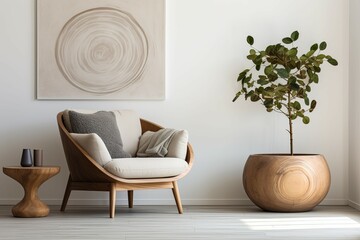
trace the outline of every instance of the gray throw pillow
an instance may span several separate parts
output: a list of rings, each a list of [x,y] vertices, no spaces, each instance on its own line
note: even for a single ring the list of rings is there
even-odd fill
[[[112,158],[127,158],[132,156],[123,150],[123,145],[120,133],[118,127],[116,123],[116,118],[114,112],[101,111],[91,114],[86,114],[80,113],[73,111],[69,111],[69,115],[71,127],[74,133],[95,133],[102,139],[110,154]]]

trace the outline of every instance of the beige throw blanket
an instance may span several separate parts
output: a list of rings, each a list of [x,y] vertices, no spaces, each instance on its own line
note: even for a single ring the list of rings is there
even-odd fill
[[[170,143],[172,138],[177,131],[177,130],[166,128],[167,129],[162,129],[156,132],[154,132],[148,131],[143,134],[140,139],[138,151],[137,153],[137,157],[165,157],[168,152],[168,147]]]

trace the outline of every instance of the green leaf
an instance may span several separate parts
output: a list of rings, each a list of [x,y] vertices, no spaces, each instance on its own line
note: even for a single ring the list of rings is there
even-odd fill
[[[260,87],[256,89],[255,88],[255,92],[259,95],[263,93],[264,92],[264,88],[262,86]]]
[[[316,73],[320,73],[321,72],[321,68],[316,66],[314,66],[314,70]]]
[[[293,69],[297,68],[296,62],[293,60],[291,60],[288,64],[288,68],[292,70]],[[289,57],[295,58],[296,56],[297,55],[293,56],[291,56]]]
[[[265,80],[268,78],[264,75],[259,75],[258,77],[260,78],[258,79]]]
[[[252,61],[256,59],[257,56],[255,55],[251,55],[251,54],[247,56],[247,59],[252,60]]]
[[[295,76],[301,79],[306,79],[307,75],[306,74],[306,70],[302,69],[304,70],[301,70],[299,74],[298,74]]]
[[[316,50],[311,50],[307,53],[306,54],[305,56],[309,58],[310,57],[314,54]]]
[[[311,74],[310,76],[309,74],[311,82],[319,83],[317,82],[319,82],[319,78],[317,74]]]
[[[303,111],[297,111],[296,114],[297,116],[303,118],[304,116]]]
[[[315,108],[317,104],[316,100],[312,100],[311,102],[309,111],[312,112]]]
[[[254,43],[254,38],[253,37],[249,35],[248,37],[247,35],[247,42],[249,45],[253,45]]]
[[[274,88],[272,87],[267,87],[266,86],[265,91],[268,92],[269,97],[274,91]]]
[[[261,65],[263,61],[261,56],[259,54],[258,56],[254,55],[255,56],[256,56],[254,60],[253,61],[254,64],[257,65]]]
[[[269,81],[273,82],[277,80],[278,79],[278,75],[276,73],[272,73],[267,77],[269,77]]]
[[[240,90],[236,95],[232,101],[233,102],[235,102],[241,95],[242,94]]]
[[[261,65],[259,64],[258,65],[257,64],[255,68],[258,72],[261,68]]]
[[[306,97],[304,99],[305,104],[308,106],[309,106],[309,99],[310,98]]]
[[[237,81],[239,81],[243,80],[246,76],[246,75],[249,70],[250,69],[246,69],[240,73],[238,77]]]
[[[325,55],[323,54],[319,54],[316,58],[320,60],[323,60],[325,57]]]
[[[256,53],[257,52],[253,49],[250,49],[249,52],[251,55],[255,55]]]
[[[269,45],[265,50],[266,54],[269,54],[274,50],[275,46],[273,45]]]
[[[304,62],[309,58],[305,55],[302,55],[300,58],[301,61]]]
[[[298,91],[300,88],[301,87],[297,84],[295,83],[291,83],[293,84],[290,84],[290,90]]]
[[[313,51],[319,50],[318,49],[318,44],[313,44],[310,49]]]
[[[272,72],[273,74],[273,66],[271,65],[267,65],[269,66],[265,67],[264,72],[267,76],[271,74]]]
[[[309,92],[311,92],[311,88],[308,84],[306,87],[306,91]],[[308,104],[307,103],[307,105],[308,105]]]
[[[300,88],[297,94],[297,97],[302,98],[304,98],[305,95],[304,94],[305,92],[303,88]]]
[[[248,98],[253,96],[254,95],[254,91],[252,89],[250,92],[245,94],[245,100],[249,99]]]
[[[264,102],[265,107],[270,108],[274,107],[273,106],[273,99],[266,99]]]
[[[250,75],[242,80],[244,82],[242,83],[246,83],[250,82],[251,78],[252,80],[252,74],[250,74]]]
[[[296,56],[298,52],[297,48],[293,48],[289,50],[286,54],[286,55],[291,56]]]
[[[304,86],[306,85],[304,81],[300,79],[298,79],[297,82],[299,85]]]
[[[294,31],[291,35],[291,39],[294,41],[296,41],[297,40],[299,36],[299,32],[298,31]]]
[[[310,118],[306,116],[304,116],[302,120],[304,124],[309,124],[310,120]]]
[[[301,104],[297,101],[295,101],[292,105],[294,109],[299,110],[301,109]]]
[[[286,44],[290,44],[293,43],[293,39],[289,37],[285,37],[287,38],[283,38],[282,41],[282,42]]]
[[[255,94],[250,97],[252,98],[250,98],[252,102],[256,102],[260,100],[260,97],[257,95]]]
[[[293,120],[294,120],[298,117],[297,116],[296,114],[292,114],[291,116],[290,114],[290,119]]]
[[[288,78],[289,77],[289,73],[286,69],[282,68],[280,69],[276,69],[276,70],[278,74],[281,78]]]
[[[291,76],[288,80],[289,84],[295,84],[297,80],[294,76]]]
[[[335,66],[339,65],[338,64],[337,60],[336,60],[332,58],[328,59],[328,61],[331,65]]]
[[[320,43],[320,50],[325,50],[327,46],[327,43],[324,41]]]
[[[257,83],[262,86],[263,86],[269,83],[269,81],[260,79],[258,81],[257,79]]]

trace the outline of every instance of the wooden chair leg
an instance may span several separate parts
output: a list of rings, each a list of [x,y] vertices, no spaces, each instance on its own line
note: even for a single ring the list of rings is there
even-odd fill
[[[133,208],[133,190],[128,190],[128,204],[129,208]]]
[[[66,188],[63,199],[60,211],[65,211],[66,206],[71,192],[71,176],[69,176]]]
[[[111,184],[110,191],[110,218],[114,218],[115,214],[116,198],[116,191],[115,184]]]
[[[182,214],[183,212],[182,204],[181,202],[178,186],[176,181],[173,182],[173,186],[172,190],[175,200],[179,214]]]

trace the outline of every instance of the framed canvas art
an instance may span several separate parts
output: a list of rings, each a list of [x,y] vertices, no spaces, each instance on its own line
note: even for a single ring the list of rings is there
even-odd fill
[[[49,0],[37,0],[37,99],[119,99],[130,100],[135,99],[160,100],[165,98],[165,0],[63,0],[59,1]]]

